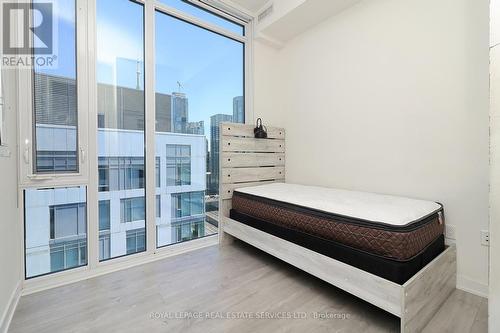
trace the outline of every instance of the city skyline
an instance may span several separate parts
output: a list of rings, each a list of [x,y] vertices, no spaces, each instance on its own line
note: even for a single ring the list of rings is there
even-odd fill
[[[144,99],[142,90],[133,88],[98,83],[98,104],[97,108],[98,118],[98,128],[116,128],[136,130],[143,130],[143,124],[132,124],[126,118],[138,118],[142,116],[144,111]],[[205,130],[207,125],[211,130],[212,124],[208,125],[202,120],[191,120],[189,116],[189,96],[184,93],[171,92],[173,94],[166,94],[156,93],[155,101],[156,109],[156,132],[164,132],[194,134],[203,135],[212,131]],[[38,124],[48,124],[76,126],[76,119],[73,112],[68,112],[67,108],[74,107],[76,100],[76,83],[74,79],[59,76],[40,73],[35,73],[35,79],[39,90],[48,90],[49,81],[58,82],[66,86],[65,93],[65,100],[61,103],[60,99],[57,103],[50,103],[43,100],[43,94],[36,94],[36,120]],[[217,113],[209,116],[220,115],[232,116],[224,121],[244,122],[245,116],[244,101],[243,96],[235,96],[232,100],[233,109],[231,114]],[[115,110],[117,114],[112,115],[112,117],[101,117],[111,110]],[[173,123],[174,113],[180,114],[177,125]],[[185,101],[184,103],[176,103],[172,96]],[[210,139],[208,152],[211,152],[211,143],[215,140]],[[122,102],[124,94],[128,96],[126,103]],[[135,103],[135,108],[130,107],[131,102]],[[122,109],[127,102],[126,112]],[[117,116],[120,112],[125,113],[121,117]],[[113,118],[115,122],[108,121]],[[178,105],[181,110],[177,110]]]
[[[157,17],[157,29],[166,33],[157,34],[156,45],[156,92],[160,94],[184,93],[190,97],[190,107],[192,118],[205,123],[204,133],[210,133],[210,114],[233,114],[233,97],[241,96],[244,89],[244,44],[158,12]],[[145,74],[144,69],[144,27],[140,20],[123,24],[123,19],[142,16],[142,5],[132,6],[124,5],[118,0],[97,1],[97,20],[99,24],[99,33],[97,37],[97,55],[98,61],[96,71],[98,83],[137,89],[137,74],[139,71],[141,88],[144,89]],[[70,1],[59,1],[54,19],[58,23],[59,56],[57,68],[36,67],[34,72],[73,79],[77,79],[74,47],[76,39],[75,20],[75,5]],[[186,43],[186,40],[195,40],[196,43]],[[193,6],[185,6],[184,11]],[[179,89],[178,81],[183,88]]]
[[[208,184],[214,189],[211,194],[218,192],[218,172],[208,172],[213,161],[217,160],[218,134],[211,131],[211,118],[244,117],[243,99],[244,83],[244,44],[157,11],[156,16],[155,95],[155,138],[156,246],[160,247],[217,233],[217,196],[208,196]],[[96,2],[96,113],[97,131],[88,135],[97,135],[98,178],[93,180],[98,183],[99,260],[105,260],[144,251],[146,247],[146,163],[152,162],[145,156],[146,116],[146,78],[144,56],[144,4],[115,0]],[[35,67],[33,80],[34,108],[35,173],[79,172],[79,114],[86,111],[79,109],[78,91],[81,85],[77,72],[81,58],[76,57],[76,5],[70,0],[57,8],[56,19],[59,26],[58,39],[65,42],[57,49],[61,60],[58,67],[51,69]],[[30,277],[87,264],[87,208],[95,203],[87,202],[85,186],[26,191],[26,274]]]
[[[156,127],[171,131],[165,132],[156,131],[156,169],[157,245],[162,246],[205,236],[217,232],[217,203],[212,196],[218,192],[218,127],[220,122],[243,116],[242,96],[233,97],[233,115],[217,114],[211,116],[211,133],[204,133],[204,121],[189,121],[189,96],[175,92],[171,95],[156,94]],[[103,84],[98,84],[98,127],[99,241],[100,261],[142,251],[145,247],[145,160],[143,152],[144,100],[143,90]],[[86,226],[86,197],[81,195],[86,192],[85,186],[77,191],[79,195],[75,196],[70,188],[58,190],[34,191],[27,196],[27,276],[33,276],[86,264],[87,239]],[[35,82],[35,107],[37,143],[37,166],[40,171],[52,172],[73,170],[77,163],[76,140],[66,140],[76,136],[77,118],[74,109],[76,102],[76,83],[74,79],[38,73],[34,75]],[[45,233],[34,227],[35,222],[43,225]],[[214,151],[208,152],[209,141]]]

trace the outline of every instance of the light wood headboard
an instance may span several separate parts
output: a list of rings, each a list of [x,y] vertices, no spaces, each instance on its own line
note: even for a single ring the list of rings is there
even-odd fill
[[[224,222],[225,218],[229,217],[229,212],[231,208],[231,200],[234,189],[243,187],[275,182],[284,182],[285,178],[285,131],[283,128],[271,127],[267,127],[268,139],[258,139],[254,138],[253,125],[249,125],[236,123],[221,123],[220,125],[219,184],[219,241],[222,242],[224,238]]]

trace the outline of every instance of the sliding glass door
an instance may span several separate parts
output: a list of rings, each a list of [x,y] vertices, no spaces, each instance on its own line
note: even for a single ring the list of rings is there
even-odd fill
[[[224,122],[244,122],[244,43],[185,21],[158,10],[155,15],[156,40],[155,45],[156,75],[156,155],[160,162],[156,193],[160,198],[161,216],[157,218],[157,246],[159,247],[211,235],[217,233],[218,223],[219,161],[219,123]],[[243,32],[243,28],[216,16],[217,22],[226,23],[229,27]],[[174,5],[180,2],[171,0],[166,2]],[[183,3],[183,8],[191,6]],[[201,13],[199,9],[193,13]]]

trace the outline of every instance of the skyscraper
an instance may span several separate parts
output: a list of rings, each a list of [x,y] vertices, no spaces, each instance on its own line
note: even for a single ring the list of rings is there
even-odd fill
[[[243,96],[238,96],[233,98],[233,114],[232,121],[236,123],[244,123],[245,119],[245,115],[244,100]]]
[[[171,98],[172,102],[171,113],[172,111],[171,122],[171,132],[178,133],[186,133],[186,127],[188,120],[188,99],[184,93],[177,92],[173,92]]]
[[[204,121],[199,121],[197,122],[188,122],[186,125],[186,133],[189,134],[204,135]]]
[[[170,132],[171,128],[171,95],[166,94],[156,93],[156,132]]]
[[[145,251],[145,162],[143,149],[144,101],[142,90],[132,88],[99,83],[97,87],[98,101],[98,125],[97,136],[99,223],[99,260]],[[155,174],[157,245],[162,246],[205,236],[214,229],[205,229],[206,156],[207,144],[206,138],[193,132],[203,132],[204,122],[183,123],[195,135],[170,133],[171,95],[157,93],[156,97]],[[26,275],[31,277],[87,264],[86,185],[67,188],[32,189],[26,193]],[[51,137],[55,140],[40,140],[39,149],[44,152],[37,154],[37,163],[41,170],[73,171],[77,163],[76,148],[74,144],[62,144],[70,137],[75,137],[77,121],[74,115],[76,103],[76,83],[74,79],[36,73],[35,77],[35,110],[37,134],[42,138]],[[182,109],[183,98],[187,117],[187,99],[177,95],[178,109]]]
[[[208,190],[209,194],[217,194],[219,185],[219,153],[220,149],[219,136],[219,127],[220,123],[225,122],[232,122],[233,117],[231,115],[221,114],[217,114],[210,117],[211,123],[210,130],[211,128],[210,147],[210,185]]]

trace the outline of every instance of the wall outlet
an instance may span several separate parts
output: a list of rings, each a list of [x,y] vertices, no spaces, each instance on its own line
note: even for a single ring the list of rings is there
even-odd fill
[[[481,230],[481,244],[484,246],[488,246],[490,245],[490,241],[489,232],[488,230]]]
[[[446,224],[445,227],[445,234],[446,238],[453,240],[456,240],[456,226],[454,225]]]

